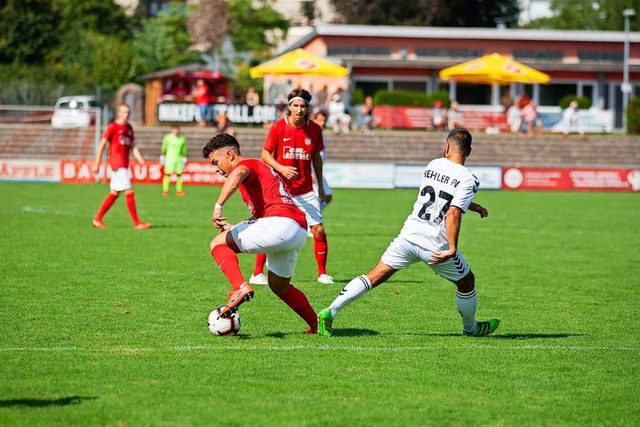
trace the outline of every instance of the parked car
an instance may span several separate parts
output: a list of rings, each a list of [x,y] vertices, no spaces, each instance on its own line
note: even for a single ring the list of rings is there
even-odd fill
[[[92,96],[66,96],[59,98],[56,102],[54,112],[51,121],[52,128],[61,128],[87,127],[95,123],[95,112],[89,110],[101,106],[99,102]]]

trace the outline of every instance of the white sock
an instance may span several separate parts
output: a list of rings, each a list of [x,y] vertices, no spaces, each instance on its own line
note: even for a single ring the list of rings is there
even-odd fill
[[[361,275],[351,280],[334,300],[329,307],[332,318],[335,318],[340,310],[352,302],[359,298],[373,288],[369,279],[366,275]]]
[[[477,298],[475,289],[467,293],[462,293],[456,290],[456,302],[457,308],[462,318],[463,330],[467,332],[474,332],[476,327],[476,322],[475,317],[477,306]]]

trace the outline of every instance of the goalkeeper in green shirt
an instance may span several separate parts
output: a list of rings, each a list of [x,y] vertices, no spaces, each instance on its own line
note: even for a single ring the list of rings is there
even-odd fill
[[[170,179],[172,174],[176,173],[176,196],[183,196],[184,194],[182,187],[182,173],[187,161],[187,145],[185,136],[180,133],[180,129],[177,125],[172,127],[171,132],[163,137],[160,162],[164,167],[164,175],[162,184],[163,192],[163,196],[167,196],[169,193]]]

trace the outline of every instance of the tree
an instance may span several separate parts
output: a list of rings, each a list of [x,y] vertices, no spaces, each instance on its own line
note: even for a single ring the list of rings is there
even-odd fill
[[[495,27],[498,19],[505,20],[515,24],[519,11],[518,0],[393,0],[353,0],[349,2],[344,2],[340,0],[330,0],[340,20],[339,21],[350,24],[375,25],[435,26],[440,27]]]
[[[526,27],[563,30],[624,31],[624,18],[621,11],[629,8],[634,10],[640,15],[640,0],[552,0],[550,6],[553,16],[534,20]],[[636,19],[630,22],[631,31],[640,31],[640,21]]]
[[[230,23],[229,31],[235,50],[242,52],[250,52],[258,59],[269,57],[278,41],[285,39],[290,24],[288,20],[270,6],[266,0],[260,0],[256,3],[249,0],[230,0],[228,5],[229,9]]]
[[[0,3],[0,63],[18,63],[39,65],[44,63],[47,52],[57,45],[59,38],[57,30],[57,24],[59,17],[52,0],[7,0]]]
[[[191,38],[187,28],[187,14],[183,8],[173,4],[170,8],[159,13],[153,18],[142,20],[140,31],[134,35],[132,43],[133,61],[135,73],[140,74],[165,68],[169,68],[201,61],[201,54],[191,49]]]

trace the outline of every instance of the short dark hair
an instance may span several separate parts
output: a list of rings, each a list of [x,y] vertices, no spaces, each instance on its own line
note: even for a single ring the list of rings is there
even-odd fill
[[[234,136],[230,135],[226,133],[220,133],[211,138],[203,148],[202,150],[204,158],[208,159],[210,154],[215,151],[226,147],[230,147],[236,150],[240,155],[240,147],[239,143]]]
[[[452,145],[459,149],[461,153],[465,156],[469,156],[471,152],[472,136],[468,130],[464,128],[461,127],[452,129],[447,137],[447,141]]]

